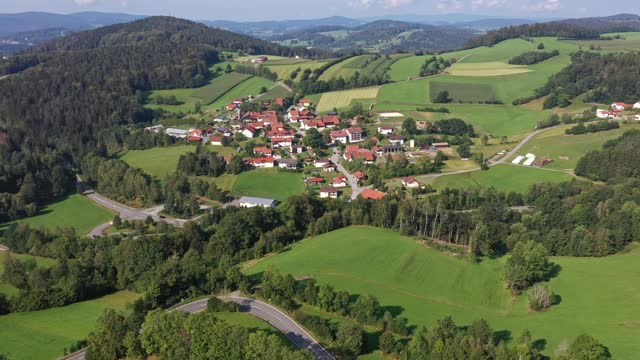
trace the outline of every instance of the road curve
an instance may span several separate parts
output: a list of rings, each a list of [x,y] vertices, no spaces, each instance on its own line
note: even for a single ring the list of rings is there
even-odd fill
[[[275,307],[263,302],[254,299],[244,298],[239,296],[231,295],[225,297],[221,297],[221,299],[234,302],[239,305],[240,311],[249,313],[267,322],[283,333],[295,344],[302,349],[311,351],[317,360],[335,360],[335,358],[326,350],[306,331],[290,317]],[[204,311],[207,307],[208,299],[201,299],[177,307],[170,311],[183,311],[191,314]],[[60,358],[66,360],[86,360],[86,348],[76,353]]]

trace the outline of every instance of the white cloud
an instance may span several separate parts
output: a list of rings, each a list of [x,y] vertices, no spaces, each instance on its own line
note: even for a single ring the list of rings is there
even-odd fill
[[[458,0],[439,0],[437,4],[436,5],[437,10],[441,12],[455,12],[461,10],[465,8],[465,5],[462,1]]]
[[[472,0],[471,3],[471,7],[475,10],[483,8],[490,8],[501,7],[507,5],[509,1],[507,0]]]
[[[392,9],[400,7],[404,5],[411,4],[415,0],[355,0],[348,3],[349,6],[357,8],[363,8],[367,9],[373,7],[381,7],[385,9]]]
[[[542,0],[542,1],[531,4],[528,6],[528,10],[537,11],[555,11],[560,9],[561,5],[561,0]]]
[[[92,5],[96,3],[98,1],[96,0],[73,0],[76,5],[83,6]]]

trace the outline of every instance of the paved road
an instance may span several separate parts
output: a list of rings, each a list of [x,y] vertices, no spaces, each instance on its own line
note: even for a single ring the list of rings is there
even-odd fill
[[[111,222],[107,222],[96,227],[90,231],[89,236],[90,237],[94,237],[103,236],[105,231],[111,226]]]
[[[251,314],[267,322],[282,332],[295,344],[302,349],[306,349],[311,351],[317,360],[335,360],[335,358],[318,343],[314,338],[292,319],[287,315],[278,309],[266,303],[256,300],[242,297],[235,295],[230,295],[221,299],[231,301],[240,306],[240,310]],[[177,307],[171,311],[181,311],[189,313],[197,313],[206,310],[208,299],[202,299]],[[82,350],[76,354],[61,358],[67,360],[85,360],[86,350]]]
[[[355,179],[344,167],[341,162],[341,158],[339,153],[335,148],[333,155],[330,160],[335,164],[338,170],[346,177],[348,182],[352,189],[351,199],[354,200],[361,194],[365,187],[360,187]]]
[[[267,322],[282,332],[293,342],[302,349],[306,349],[311,351],[317,360],[335,360],[335,358],[327,351],[306,331],[291,318],[280,310],[266,303],[257,300],[245,298],[237,296],[230,296],[225,298],[238,304],[241,310],[249,313]]]

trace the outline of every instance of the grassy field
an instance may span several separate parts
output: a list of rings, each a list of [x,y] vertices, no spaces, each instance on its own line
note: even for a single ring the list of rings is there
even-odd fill
[[[374,55],[362,55],[353,57],[332,66],[323,73],[318,79],[328,81],[333,78],[343,77],[345,79],[352,77],[356,71],[360,72],[362,74],[383,76],[392,65],[398,60],[408,56],[407,54],[395,54],[386,59],[386,56],[381,56],[376,59]]]
[[[195,146],[191,145],[177,145],[179,146],[161,147],[142,150],[137,150],[129,151],[119,158],[124,161],[132,167],[141,169],[146,173],[158,179],[162,179],[168,174],[176,171],[177,166],[180,156],[189,152],[195,152]]]
[[[550,130],[538,135],[524,146],[517,155],[523,155],[527,153],[532,153],[541,158],[548,158],[553,159],[553,162],[545,166],[545,168],[560,169],[574,169],[580,157],[590,150],[599,150],[606,141],[619,137],[625,132],[632,129],[639,129],[640,125],[635,124],[633,125],[623,125],[618,129],[590,134],[578,135],[565,135],[564,132],[569,126],[557,129]]]
[[[152,92],[149,97],[149,103],[146,107],[157,109],[162,109],[169,112],[187,112],[194,111],[195,103],[199,102],[203,105],[207,105],[212,103],[226,93],[239,84],[252,77],[250,75],[233,72],[232,73],[219,75],[210,80],[209,84],[199,88],[193,89],[189,88],[185,88],[166,90],[157,90]],[[181,104],[179,105],[156,105],[154,101],[159,96],[165,97],[174,96]]]
[[[76,303],[68,306],[33,312],[9,314],[0,317],[0,327],[1,351],[9,354],[9,358],[13,360],[42,359],[50,359],[63,355],[63,349],[82,339],[85,339],[94,326],[96,320],[104,309],[111,308],[123,310],[127,303],[137,298],[138,294],[127,291],[123,291],[97,299]]]
[[[4,264],[6,260],[10,253],[6,251],[0,251],[0,293],[4,293],[8,297],[17,293],[18,289],[9,284],[5,283],[2,278],[2,275],[4,271]],[[32,259],[36,261],[38,267],[43,268],[47,268],[51,267],[56,264],[57,260],[53,259],[35,256],[23,254],[10,254],[14,257],[21,260],[25,260]]]
[[[322,112],[331,110],[334,108],[343,108],[349,106],[354,99],[374,99],[378,95],[379,87],[372,87],[368,88],[354,89],[324,93],[320,99],[316,110]]]
[[[491,86],[484,84],[468,84],[448,82],[441,82],[434,80],[430,80],[430,92],[433,102],[435,97],[437,97],[440,92],[445,91],[449,92],[449,98],[453,100],[454,103],[459,101],[467,103],[473,103],[491,101],[496,99],[496,97]]]
[[[323,66],[329,62],[327,61],[310,61],[308,62],[296,63],[292,64],[280,65],[270,65],[267,62],[267,67],[273,72],[277,73],[279,79],[284,80],[289,79],[292,72],[299,68],[301,69],[297,76],[295,80],[299,81],[305,69],[314,70]]]
[[[304,186],[301,174],[297,173],[292,173],[280,172],[276,169],[257,169],[250,171],[244,172],[238,175],[233,185],[232,193],[235,195],[241,195],[268,198],[284,201],[289,197],[293,195],[304,193]]]
[[[210,111],[220,109],[234,100],[232,99],[245,97],[251,95],[255,96],[259,94],[261,88],[265,86],[268,90],[273,87],[274,83],[266,78],[258,77],[252,77],[231,89],[217,100],[211,104],[203,107],[203,109]]]
[[[308,239],[294,245],[291,250],[267,259],[244,271],[249,274],[260,273],[272,265],[295,276],[312,275],[322,284],[328,283],[356,294],[375,294],[384,306],[392,306],[414,326],[432,326],[439,319],[449,314],[461,325],[484,317],[496,331],[508,331],[513,340],[525,329],[529,329],[535,339],[546,339],[544,353],[551,354],[560,342],[586,332],[594,336],[607,345],[615,359],[631,359],[640,352],[640,329],[637,325],[640,320],[640,283],[634,280],[640,275],[640,269],[637,265],[640,255],[638,248],[628,254],[596,259],[586,258],[552,258],[561,268],[560,274],[549,283],[553,291],[561,297],[561,302],[546,312],[529,313],[525,295],[513,299],[505,289],[501,279],[505,258],[485,260],[477,265],[447,256],[421,245],[414,240],[390,231],[366,227],[352,227]]]
[[[279,85],[272,88],[266,93],[265,93],[261,99],[270,99],[272,100],[278,98],[285,98],[289,96],[291,96],[291,92],[290,92],[284,87]]]
[[[593,46],[604,51],[638,51],[640,48],[640,32],[635,32],[631,33],[619,33],[625,39],[607,40],[563,40],[562,42],[580,47],[586,50],[590,49]],[[612,36],[618,34],[606,34],[603,36]]]
[[[532,184],[543,182],[555,182],[570,181],[574,177],[562,172],[542,170],[530,167],[514,166],[507,164],[494,166],[489,171],[476,171],[465,173],[438,177],[433,180],[433,178],[417,176],[418,179],[427,183],[431,183],[435,189],[454,188],[486,188],[493,187],[500,191],[510,192],[511,191],[525,193]]]
[[[61,201],[49,205],[42,209],[38,215],[16,221],[16,222],[28,224],[35,227],[42,226],[52,229],[59,227],[70,227],[75,229],[78,235],[85,235],[96,226],[104,223],[110,220],[114,216],[111,212],[97,205],[87,198],[78,194],[74,194]],[[0,224],[1,229],[8,224]]]
[[[418,80],[414,81],[410,81],[388,84],[381,87],[376,100],[377,106],[384,105],[396,106],[399,105],[408,105],[413,110],[419,106],[424,106],[431,101],[430,100],[429,80]]]

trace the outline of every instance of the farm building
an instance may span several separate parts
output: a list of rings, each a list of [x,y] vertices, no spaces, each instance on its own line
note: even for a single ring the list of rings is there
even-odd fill
[[[275,159],[272,157],[264,157],[260,158],[255,158],[251,160],[253,166],[257,168],[272,168],[276,165],[274,165]]]
[[[321,188],[320,191],[320,197],[323,198],[337,198],[338,196],[338,189],[331,187],[327,187],[325,188]]]
[[[312,178],[307,178],[306,181],[308,184],[313,185],[322,184],[324,181],[325,180],[321,177],[310,177]]]
[[[612,109],[618,111],[624,111],[624,110],[633,108],[633,105],[624,103],[625,102],[616,102],[611,105],[611,107]]]
[[[267,208],[276,206],[277,205],[277,201],[273,199],[261,198],[244,196],[239,199],[239,203],[241,207],[247,207],[247,208],[259,206]]]
[[[164,133],[172,137],[179,138],[186,138],[189,134],[190,130],[186,130],[174,128],[167,128]]]
[[[640,110],[640,101],[636,102],[633,106],[633,109]]]
[[[526,166],[530,166],[535,162],[536,158],[537,157],[533,156],[531,157],[527,157],[525,161],[524,161],[522,165]]]
[[[616,117],[617,117],[617,113],[614,111],[606,109],[598,109],[596,112],[596,116],[599,118],[608,119],[612,119]]]
[[[409,176],[410,177],[404,177],[402,180],[402,185],[407,188],[419,188],[421,184],[414,178]]]
[[[393,145],[403,145],[405,140],[405,137],[401,135],[391,135],[389,138],[390,143]]]
[[[287,159],[283,159],[278,161],[279,168],[287,170],[296,170],[298,166],[298,162],[296,159],[288,158]]]
[[[365,189],[360,195],[362,199],[366,199],[379,200],[385,197],[386,195],[385,193],[375,190],[369,189]]]
[[[223,137],[219,136],[215,136],[217,137],[211,137],[210,140],[211,145],[214,145],[219,146],[223,145]]]
[[[526,157],[522,156],[517,156],[512,162],[512,164],[516,164],[517,165],[521,163],[524,159]]]
[[[396,145],[387,145],[382,148],[382,152],[386,154],[387,153],[400,153],[404,151],[404,149],[402,146]]]
[[[445,148],[449,148],[449,143],[447,142],[437,142],[439,143],[434,143],[431,145],[437,149]]]

